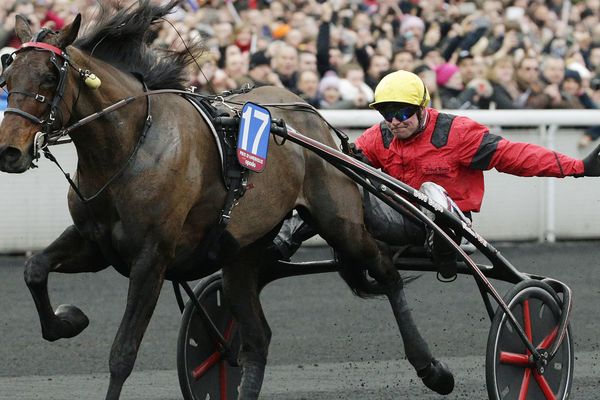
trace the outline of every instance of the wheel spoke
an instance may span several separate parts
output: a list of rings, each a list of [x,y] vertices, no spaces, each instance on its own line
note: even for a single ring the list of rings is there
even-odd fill
[[[226,400],[228,399],[227,374],[227,364],[224,360],[220,362],[219,371],[219,376],[220,396],[220,400]]]
[[[525,299],[522,304],[523,308],[524,332],[525,330],[526,335],[530,342],[532,341],[532,329],[530,313],[529,300]]]
[[[530,382],[531,380],[531,368],[526,368],[524,374],[523,379],[520,390],[518,400],[526,400]]]
[[[556,400],[554,393],[548,383],[544,376],[540,374],[536,371],[534,371],[534,377],[538,385],[542,391],[544,395],[547,400]]]
[[[550,345],[555,339],[557,335],[558,331],[558,327],[555,327],[546,338],[543,339],[538,346],[538,348],[542,348],[547,349]]]
[[[230,319],[225,330],[224,337],[225,340],[228,341],[231,339],[231,336],[233,332],[233,329],[235,325],[235,321],[234,319]]]
[[[508,364],[526,367],[530,367],[531,365],[530,360],[528,355],[512,353],[510,352],[501,352],[500,355],[499,361],[504,364]]]
[[[192,371],[192,376],[196,381],[200,378],[211,368],[220,360],[222,356],[220,352],[215,352],[210,356],[201,364]]]

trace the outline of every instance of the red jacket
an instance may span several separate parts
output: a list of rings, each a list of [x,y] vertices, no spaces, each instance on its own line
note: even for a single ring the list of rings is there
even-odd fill
[[[534,144],[511,142],[499,136],[490,133],[488,128],[465,117],[441,113],[434,109],[427,109],[428,118],[424,131],[405,140],[395,138],[384,122],[373,126],[365,131],[356,141],[357,147],[361,149],[373,166],[417,189],[425,182],[431,181],[444,187],[463,212],[480,210],[484,191],[484,182],[483,171],[495,168],[499,171],[520,176],[538,176],[561,177],[583,174],[583,162]]]

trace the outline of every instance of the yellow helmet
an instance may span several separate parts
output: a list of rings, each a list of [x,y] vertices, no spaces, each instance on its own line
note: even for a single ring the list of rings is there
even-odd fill
[[[382,103],[394,102],[410,104],[415,106],[424,107],[428,105],[430,101],[430,96],[422,80],[414,73],[402,70],[399,70],[388,74],[380,80],[376,88],[374,94],[374,102],[368,106],[373,108]]]

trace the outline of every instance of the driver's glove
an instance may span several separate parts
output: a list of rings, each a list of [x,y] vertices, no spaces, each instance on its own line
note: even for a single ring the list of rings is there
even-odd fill
[[[351,156],[366,164],[371,165],[370,161],[360,148],[356,147],[355,143],[350,143],[349,145],[350,153]]]
[[[582,160],[584,167],[584,172],[583,176],[593,176],[595,177],[600,176],[600,145],[598,145],[587,157]]]

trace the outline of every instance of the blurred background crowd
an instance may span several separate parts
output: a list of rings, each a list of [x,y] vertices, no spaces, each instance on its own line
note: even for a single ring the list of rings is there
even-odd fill
[[[190,85],[205,93],[219,93],[248,85],[274,85],[287,87],[319,109],[347,109],[366,108],[373,99],[373,91],[380,78],[389,71],[400,69],[412,71],[421,76],[431,95],[433,107],[441,109],[596,109],[600,104],[600,0],[563,1],[559,0],[487,0],[483,1],[401,0],[288,0],[284,1],[266,0],[187,0],[157,31],[152,45],[166,49],[178,49],[190,40],[204,39],[207,50],[190,69]],[[27,15],[35,30],[42,26],[59,29],[79,11],[91,17],[96,6],[95,0],[3,0],[0,6],[0,46],[2,54],[20,46],[14,34],[14,14]],[[600,136],[600,127],[587,129],[579,144],[584,146]]]

